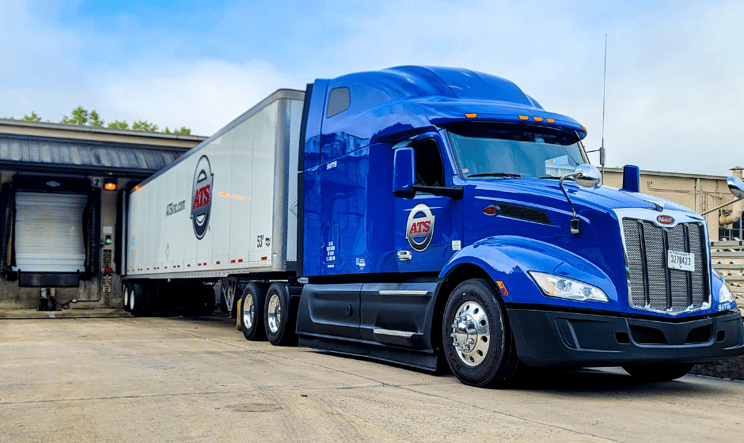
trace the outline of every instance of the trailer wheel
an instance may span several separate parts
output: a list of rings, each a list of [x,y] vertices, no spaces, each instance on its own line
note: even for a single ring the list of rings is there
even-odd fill
[[[131,284],[131,289],[129,297],[129,311],[135,316],[144,314],[145,308],[145,291],[141,284],[137,283]]]
[[[483,279],[471,279],[460,284],[452,292],[445,306],[442,327],[443,346],[446,359],[451,370],[460,381],[468,385],[480,387],[504,385],[512,378],[519,363],[516,353],[515,345],[504,305],[490,281]]]
[[[632,376],[640,381],[655,382],[669,381],[677,379],[687,374],[692,368],[694,364],[674,364],[670,365],[644,366],[623,366],[623,369]]]
[[[268,339],[273,345],[280,346],[288,345],[296,343],[296,335],[294,329],[294,316],[291,308],[289,292],[286,284],[275,282],[269,287],[265,301],[264,314],[265,331]]]
[[[262,310],[264,304],[265,292],[263,285],[251,282],[245,286],[241,299],[239,316],[241,324],[240,324],[244,337],[248,340],[262,340],[265,334],[264,329]]]
[[[131,285],[128,283],[124,283],[123,286],[123,303],[125,311],[129,312],[130,310],[129,301],[131,294]]]

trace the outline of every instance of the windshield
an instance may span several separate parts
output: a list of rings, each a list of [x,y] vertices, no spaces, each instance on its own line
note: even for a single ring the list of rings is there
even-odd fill
[[[573,171],[577,165],[586,163],[577,133],[568,131],[524,125],[504,124],[487,124],[467,122],[451,125],[447,128],[451,145],[461,174],[464,178],[475,177],[529,177],[558,178]]]

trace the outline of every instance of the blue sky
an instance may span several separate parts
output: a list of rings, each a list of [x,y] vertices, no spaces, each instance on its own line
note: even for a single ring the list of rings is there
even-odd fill
[[[604,34],[608,35],[606,139],[609,167],[637,163],[642,169],[725,175],[732,166],[744,165],[744,144],[737,133],[744,119],[744,1],[548,1],[476,0],[461,2],[436,0],[320,1],[126,1],[0,0],[0,117],[20,117],[34,111],[45,120],[56,122],[78,105],[97,110],[105,121],[146,119],[162,127],[189,126],[199,135],[210,135],[277,88],[304,88],[306,83],[351,72],[411,64],[465,67],[509,78],[549,110],[573,116],[590,130],[585,143],[590,150],[601,145]]]

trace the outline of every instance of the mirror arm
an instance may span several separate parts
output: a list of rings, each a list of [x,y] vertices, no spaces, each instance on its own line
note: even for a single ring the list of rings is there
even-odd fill
[[[416,194],[416,192],[413,186],[405,190],[397,190],[392,192],[395,197],[403,198],[408,199],[412,199]]]
[[[444,196],[449,197],[453,199],[458,200],[463,198],[463,186],[459,185],[447,187],[433,186],[414,185],[410,188],[416,193],[420,192],[427,193],[438,196]]]
[[[712,212],[717,211],[725,207],[742,200],[744,197],[740,198],[738,198],[729,202],[727,202],[723,204],[711,209],[704,212],[700,213],[700,215],[704,216]]]

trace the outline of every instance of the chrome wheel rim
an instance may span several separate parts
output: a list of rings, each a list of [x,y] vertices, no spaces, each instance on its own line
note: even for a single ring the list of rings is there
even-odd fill
[[[255,306],[252,294],[247,294],[243,303],[242,310],[243,325],[246,329],[250,329],[253,327],[255,311]]]
[[[481,305],[473,301],[467,301],[460,305],[454,316],[452,326],[452,332],[450,336],[453,340],[452,344],[460,360],[466,365],[472,367],[478,366],[487,356],[490,339],[490,331],[488,319],[485,311]]]
[[[129,297],[129,305],[130,311],[134,312],[135,306],[135,299],[134,292],[133,290]]]
[[[268,313],[267,323],[272,334],[278,333],[279,328],[280,323],[281,325],[281,305],[279,297],[277,294],[272,294],[272,295],[269,301],[267,313]]]
[[[129,299],[130,295],[129,292],[129,288],[125,288],[124,293],[124,301],[123,303],[124,307],[129,308]]]

